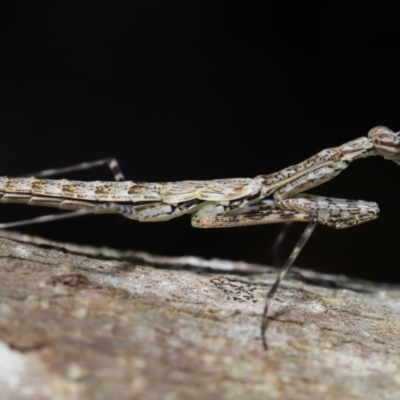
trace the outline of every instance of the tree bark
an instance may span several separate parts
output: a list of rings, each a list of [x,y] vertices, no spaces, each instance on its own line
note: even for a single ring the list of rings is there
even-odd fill
[[[237,398],[256,399],[359,399],[400,398],[400,287],[317,273],[294,268],[282,285],[270,309],[271,321],[267,332],[268,352],[263,350],[260,338],[260,325],[264,296],[277,274],[276,268],[217,260],[206,261],[195,257],[169,258],[140,253],[66,245],[19,235],[19,242],[0,238],[0,341],[0,388],[3,398],[68,399],[188,399],[233,399]],[[35,242],[48,247],[41,247],[22,241]]]

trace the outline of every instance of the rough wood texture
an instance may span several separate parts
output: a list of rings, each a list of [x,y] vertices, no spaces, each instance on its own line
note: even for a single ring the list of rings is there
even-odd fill
[[[5,399],[33,398],[38,399],[185,399],[189,398],[228,399],[242,398],[251,399],[377,399],[400,398],[400,287],[383,285],[296,269],[283,284],[271,309],[273,318],[268,331],[269,352],[262,351],[259,335],[260,315],[265,293],[276,275],[276,269],[219,261],[206,261],[191,257],[171,259],[138,253],[120,253],[110,250],[67,246],[70,250],[97,255],[90,257],[62,250],[60,244],[46,243],[61,249],[39,247],[0,238],[1,302],[0,307],[0,391]]]

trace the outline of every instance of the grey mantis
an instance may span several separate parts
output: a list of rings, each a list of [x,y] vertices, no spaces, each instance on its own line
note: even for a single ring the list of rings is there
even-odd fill
[[[377,127],[370,130],[367,137],[361,137],[337,147],[325,149],[304,161],[275,173],[249,178],[237,178],[202,181],[189,181],[154,183],[126,181],[115,159],[107,159],[56,170],[46,170],[29,177],[14,178],[0,177],[0,203],[16,203],[59,208],[70,213],[47,215],[27,220],[0,224],[1,229],[91,214],[102,214],[115,213],[139,222],[152,222],[165,221],[190,213],[192,226],[202,228],[234,227],[274,223],[308,222],[307,226],[265,298],[261,327],[262,346],[267,349],[265,335],[267,327],[269,306],[281,283],[318,223],[338,229],[346,228],[376,219],[379,214],[379,207],[375,202],[330,198],[303,193],[308,190],[330,180],[346,169],[351,162],[360,158],[379,155],[400,165],[400,132],[395,133],[386,127]],[[95,167],[107,164],[114,174],[115,182],[94,181],[90,182],[43,179],[51,175]]]

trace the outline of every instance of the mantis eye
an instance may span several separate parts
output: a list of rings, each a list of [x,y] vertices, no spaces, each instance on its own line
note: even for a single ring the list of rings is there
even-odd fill
[[[368,138],[373,139],[377,136],[382,134],[386,134],[395,136],[395,133],[390,129],[384,126],[377,126],[373,128],[368,132]]]

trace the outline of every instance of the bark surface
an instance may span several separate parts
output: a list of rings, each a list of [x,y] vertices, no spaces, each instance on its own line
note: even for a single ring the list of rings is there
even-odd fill
[[[0,390],[4,399],[130,399],[134,398],[161,399],[205,398],[210,399],[334,399],[371,399],[400,398],[400,287],[386,285],[295,269],[283,283],[270,310],[271,320],[267,334],[269,351],[263,351],[260,339],[260,319],[264,296],[278,273],[275,268],[217,260],[208,261],[192,257],[172,258],[158,257],[143,253],[127,252],[59,244],[36,238],[36,242],[46,247],[0,238]]]

